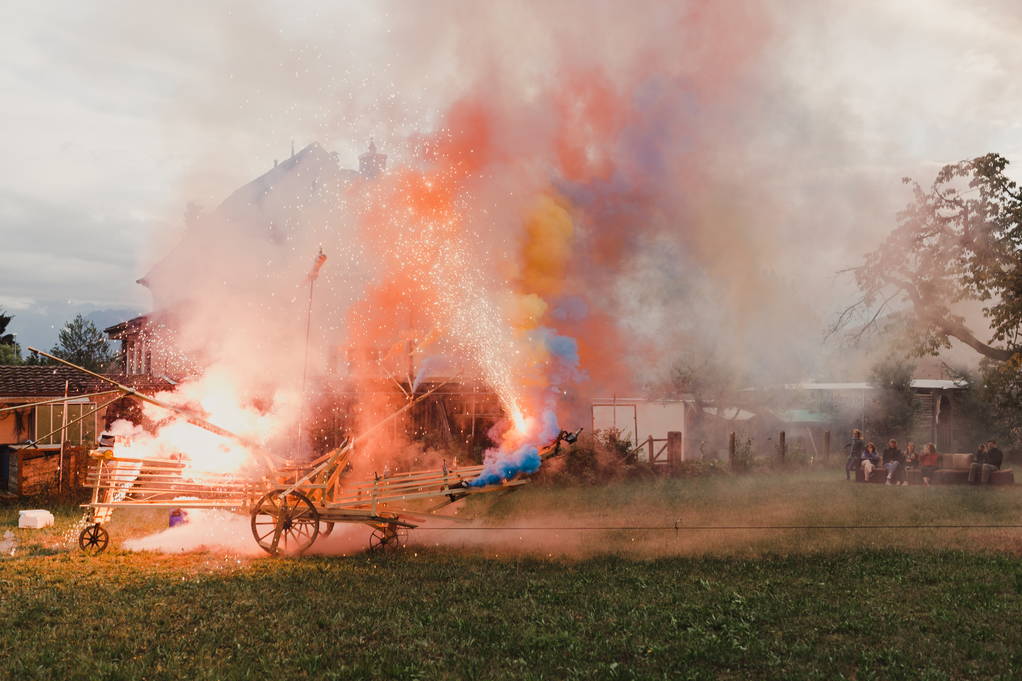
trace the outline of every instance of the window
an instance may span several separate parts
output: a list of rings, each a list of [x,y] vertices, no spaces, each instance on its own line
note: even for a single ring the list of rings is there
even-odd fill
[[[97,440],[96,434],[97,414],[91,414],[82,419],[81,417],[94,409],[96,405],[88,402],[82,403],[71,402],[67,406],[67,426],[64,440],[72,444],[93,443]],[[58,431],[38,441],[40,445],[59,445],[61,441],[60,428],[63,422],[63,412],[65,408],[63,404],[39,405],[35,409],[35,437],[45,436],[54,430]]]

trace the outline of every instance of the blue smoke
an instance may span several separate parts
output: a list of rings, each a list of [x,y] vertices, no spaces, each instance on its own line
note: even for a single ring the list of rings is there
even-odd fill
[[[539,455],[539,448],[553,441],[560,431],[555,409],[561,384],[569,380],[576,380],[583,377],[578,370],[579,360],[578,344],[574,338],[558,334],[555,330],[547,327],[539,327],[532,332],[534,339],[543,343],[555,362],[549,374],[550,384],[544,399],[546,407],[540,416],[540,429],[533,441],[525,444],[512,452],[504,452],[494,448],[487,451],[484,458],[484,469],[477,478],[468,483],[472,488],[496,484],[511,479],[520,474],[531,474],[538,470],[542,461]]]
[[[484,463],[485,467],[477,478],[468,483],[471,487],[481,487],[499,483],[521,474],[531,474],[539,469],[542,462],[537,444],[528,443],[509,453],[493,449],[487,451]],[[541,427],[535,441],[544,444],[551,442],[559,434],[560,430],[555,411],[548,407],[541,416]]]
[[[538,447],[531,444],[527,444],[510,453],[501,453],[496,450],[491,450],[487,457],[486,466],[477,478],[468,483],[471,487],[481,487],[496,484],[512,478],[521,473],[533,473],[539,469],[541,464]]]

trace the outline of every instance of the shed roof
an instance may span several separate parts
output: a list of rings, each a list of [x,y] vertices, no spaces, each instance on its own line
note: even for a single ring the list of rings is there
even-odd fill
[[[40,397],[55,397],[64,396],[65,382],[67,382],[69,396],[103,391],[111,387],[108,383],[72,368],[61,366],[12,366],[0,365],[0,397],[5,398]],[[173,388],[173,384],[166,379],[143,375],[109,374],[110,379],[146,394],[153,394]]]
[[[822,390],[829,391],[852,390],[871,390],[878,387],[867,382],[806,382],[795,384],[788,384],[782,387],[789,390]],[[914,389],[964,389],[968,387],[968,383],[963,380],[941,379],[921,379],[913,378],[910,383],[910,387]]]

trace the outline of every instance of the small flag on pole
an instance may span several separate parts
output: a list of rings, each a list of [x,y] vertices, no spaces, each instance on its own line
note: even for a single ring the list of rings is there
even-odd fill
[[[320,246],[319,251],[309,272],[307,279],[310,283],[315,281],[318,277],[321,268],[327,259],[327,257]]]

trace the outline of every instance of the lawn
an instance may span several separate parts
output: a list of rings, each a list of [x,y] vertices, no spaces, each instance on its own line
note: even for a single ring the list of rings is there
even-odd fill
[[[621,483],[600,488],[528,488],[475,511],[496,527],[543,527],[547,530],[420,530],[408,550],[395,555],[308,556],[298,559],[251,558],[218,551],[173,555],[119,550],[118,538],[154,530],[164,521],[156,514],[114,517],[112,550],[99,557],[84,557],[66,547],[79,512],[61,508],[54,531],[11,530],[19,543],[14,556],[0,560],[0,608],[5,620],[0,647],[0,677],[38,679],[418,678],[429,679],[795,679],[904,679],[1019,678],[1022,673],[1022,569],[1017,560],[1022,530],[684,530],[694,524],[1015,523],[1021,518],[1022,496],[1016,489],[892,488],[850,484],[827,473]],[[671,530],[562,530],[582,526],[671,526]],[[13,525],[14,509],[0,510],[0,536]]]

